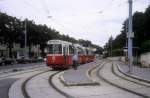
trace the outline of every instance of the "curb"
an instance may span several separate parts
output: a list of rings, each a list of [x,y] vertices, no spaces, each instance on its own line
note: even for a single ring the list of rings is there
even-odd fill
[[[91,83],[74,83],[66,82],[61,74],[59,77],[60,82],[64,85],[67,86],[94,86],[101,85],[99,83],[91,81]]]
[[[95,82],[97,81],[95,81],[90,78],[91,76],[92,71],[98,67],[102,65],[106,64],[105,63],[104,61],[103,63],[99,64],[96,65],[87,71],[86,74],[87,78],[91,79],[91,80]],[[99,84],[100,86],[100,83],[96,82]],[[98,66],[98,65],[99,65],[99,66]]]
[[[50,76],[48,80],[50,85],[57,91],[64,96],[68,98],[74,98],[74,97],[70,95],[58,88],[55,84],[54,82],[53,84],[53,80],[55,76],[56,75],[60,73],[61,72],[58,72],[54,73],[54,74]]]
[[[145,79],[135,75],[131,75],[124,72],[122,70],[119,65],[118,63],[117,66],[117,67],[119,71],[120,72],[127,76],[138,80],[143,81],[147,83],[150,83],[150,80]]]

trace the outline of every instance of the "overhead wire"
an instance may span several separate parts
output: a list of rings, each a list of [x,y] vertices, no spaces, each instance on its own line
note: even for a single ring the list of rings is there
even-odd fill
[[[51,17],[50,12],[47,6],[47,4],[45,0],[40,0],[42,5],[43,10],[46,12],[47,16],[47,18],[51,18],[52,16]]]
[[[119,7],[120,7],[125,4],[128,4],[128,0],[123,2],[122,2],[117,5]]]
[[[110,6],[111,8],[111,6],[114,1],[115,0],[111,0],[104,8],[101,8],[103,9],[99,11],[99,13],[103,13],[106,9],[107,11]]]
[[[54,19],[52,15],[50,15],[50,12],[45,1],[46,0],[41,0],[41,2],[43,9],[47,14],[47,18],[52,20],[52,22],[56,23],[54,24],[64,29],[66,29],[71,32],[73,32],[71,28],[70,30],[70,27],[66,27],[59,22],[58,20]],[[75,33],[75,32],[74,31],[74,33]]]
[[[106,10],[110,10],[109,9],[112,5],[115,0],[111,0],[104,8],[103,7],[101,11],[99,11],[100,14],[105,12]],[[128,4],[128,0],[123,2],[122,2],[116,5],[119,7],[120,7],[125,4]],[[138,0],[133,0],[136,1]]]
[[[22,2],[23,3],[34,10],[37,14],[45,12],[47,14],[46,17],[47,18],[51,18],[53,16],[50,16],[50,12],[45,2],[45,0],[43,0],[41,1],[42,7],[43,10],[41,10],[37,7],[30,3],[29,2],[28,0],[21,0]],[[43,1],[43,2],[42,3],[42,1]],[[44,17],[45,17],[45,16],[44,15]]]
[[[23,3],[29,7],[31,8],[38,13],[39,13],[40,10],[36,7],[34,6],[26,0],[21,0],[22,2]]]

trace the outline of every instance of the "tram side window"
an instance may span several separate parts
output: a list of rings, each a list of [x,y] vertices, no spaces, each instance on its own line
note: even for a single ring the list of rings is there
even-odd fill
[[[83,54],[83,50],[80,48],[78,48],[78,54]]]
[[[86,55],[88,55],[89,54],[87,48],[86,51]]]
[[[74,47],[73,46],[69,46],[69,54],[74,54]]]
[[[62,45],[60,44],[52,44],[50,45],[49,45],[48,49],[50,54],[62,54]]]

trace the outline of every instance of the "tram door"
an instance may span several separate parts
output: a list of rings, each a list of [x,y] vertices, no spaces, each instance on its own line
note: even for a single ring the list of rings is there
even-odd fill
[[[67,63],[67,58],[68,50],[67,46],[63,46],[63,49],[64,61],[65,66]]]

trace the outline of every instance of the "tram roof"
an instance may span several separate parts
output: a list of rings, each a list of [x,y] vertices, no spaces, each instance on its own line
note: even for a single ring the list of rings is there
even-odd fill
[[[75,47],[82,47],[82,46],[78,44],[74,44]]]
[[[75,47],[80,48],[84,50],[86,48],[78,44],[74,44]]]
[[[92,51],[96,51],[96,48],[89,47],[85,47],[87,50]]]
[[[61,44],[68,45],[72,45],[72,43],[66,41],[58,40],[50,40],[46,43],[49,44]]]

